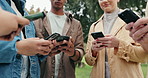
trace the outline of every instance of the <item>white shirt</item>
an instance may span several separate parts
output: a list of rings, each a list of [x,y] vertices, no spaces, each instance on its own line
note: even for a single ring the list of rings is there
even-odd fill
[[[48,18],[51,26],[52,33],[56,33],[54,32],[61,34],[62,34],[64,26],[66,19],[67,18],[65,14],[63,15],[57,15],[51,12],[50,11],[47,15]],[[61,54],[63,53],[58,53],[60,54],[55,55],[55,77],[53,78],[58,78],[58,75],[59,67],[61,59]]]
[[[119,11],[118,7],[114,12],[110,13],[104,13],[104,20],[103,18],[104,22],[103,21],[104,24],[104,32],[105,34],[109,34],[110,33],[114,23],[118,16]]]

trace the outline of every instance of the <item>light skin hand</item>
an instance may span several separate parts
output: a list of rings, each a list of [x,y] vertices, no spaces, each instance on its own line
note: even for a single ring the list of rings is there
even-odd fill
[[[50,41],[37,38],[27,38],[29,39],[25,39],[17,42],[16,45],[16,46],[18,50],[18,54],[27,55],[28,56],[32,56],[38,54],[44,55],[48,55],[53,47],[48,46],[53,44],[52,43],[51,41]]]
[[[130,32],[130,37],[132,37],[135,41],[139,42],[139,40],[143,40],[142,39],[148,31],[148,25],[144,25],[146,26],[143,25],[148,23],[148,18],[142,18],[138,20],[134,23],[130,23],[126,26],[126,30],[129,30]],[[131,28],[132,26],[132,30]]]
[[[91,50],[92,54],[92,56],[96,57],[97,53],[104,48],[106,47],[101,45],[104,45],[102,43],[97,41],[98,40],[94,40],[92,43],[92,49],[91,47],[92,52]]]
[[[116,48],[114,47],[118,48],[119,44],[119,40],[114,36],[110,35],[106,35],[106,36],[102,38],[98,38],[97,41],[102,43],[105,47],[112,48]]]
[[[126,29],[130,31],[130,35],[133,39],[134,40],[139,43],[140,43],[142,47],[143,47],[146,52],[148,52],[148,47],[147,49],[148,44],[147,46],[148,42],[148,25],[146,25],[148,22],[148,17],[144,18],[142,18],[138,20],[134,23],[129,23],[126,27]],[[131,26],[133,29],[130,29]]]
[[[0,36],[0,40],[4,40],[8,41],[13,40],[14,36],[15,36],[20,32],[20,28],[21,30],[24,26],[29,24],[29,20],[26,19],[22,17],[19,17],[13,14],[3,10],[0,8],[0,17],[1,17],[0,21],[2,21],[0,24],[1,30],[0,28],[1,31]],[[22,25],[19,29],[18,24]]]

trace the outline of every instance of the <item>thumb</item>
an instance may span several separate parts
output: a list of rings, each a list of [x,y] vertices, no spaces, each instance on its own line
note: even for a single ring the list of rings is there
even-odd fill
[[[29,20],[23,17],[20,17],[16,16],[18,24],[23,25],[28,25],[30,23]]]

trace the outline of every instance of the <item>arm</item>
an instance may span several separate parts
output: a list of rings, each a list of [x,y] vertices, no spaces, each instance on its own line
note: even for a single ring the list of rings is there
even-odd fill
[[[60,50],[66,54],[68,57],[69,55],[69,58],[75,62],[80,61],[81,61],[82,58],[84,54],[83,44],[83,40],[82,27],[80,23],[81,22],[76,22],[75,25],[72,26],[75,27],[73,30],[76,31],[69,35],[72,35],[69,41],[65,41],[65,40],[62,42],[67,44],[67,46],[63,47],[65,46],[61,47],[61,49]],[[66,49],[63,49],[64,48]]]
[[[148,49],[146,48],[148,45],[148,25],[143,25],[148,23],[148,18],[146,17],[147,18],[142,18],[138,20],[134,23],[131,23],[126,26],[126,29],[130,31],[130,35],[133,39],[134,40],[142,45],[142,46],[147,53],[148,51]],[[133,29],[131,29],[132,26]]]
[[[15,59],[17,54],[16,43],[16,42],[20,40],[21,39],[17,36],[15,37],[14,37],[13,41],[0,41],[0,60],[1,58],[0,63],[12,63]]]
[[[148,53],[146,53],[140,45],[134,41],[133,40],[129,35],[128,37],[129,32],[123,28],[122,31],[118,32],[121,33],[117,36],[120,36],[119,45],[119,47],[118,48],[114,48],[115,50],[115,55],[119,56],[120,58],[125,59],[128,63],[128,61],[137,62],[147,62],[148,58]]]
[[[80,23],[80,21],[78,24],[77,35],[75,39],[76,39],[74,45],[75,48],[74,49],[76,53],[76,55],[75,56],[70,59],[73,59],[75,61],[81,61],[85,53],[84,50],[84,48],[83,43],[84,45],[83,38],[83,34],[82,27]]]
[[[96,60],[98,56],[96,53],[96,57],[93,57],[92,50],[91,50],[93,38],[92,38],[91,34],[93,31],[94,24],[92,24],[89,31],[87,44],[86,49],[86,53],[85,57],[86,63],[91,66],[93,66],[96,62]]]

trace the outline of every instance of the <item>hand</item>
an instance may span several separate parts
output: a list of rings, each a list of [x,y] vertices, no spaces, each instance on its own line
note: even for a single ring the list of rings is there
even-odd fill
[[[59,50],[65,53],[69,56],[75,55],[74,54],[74,45],[72,37],[71,39],[70,37],[69,41],[65,40],[61,42],[57,42],[59,43],[58,51]],[[66,46],[60,46],[64,44]]]
[[[25,39],[17,42],[16,45],[16,46],[18,50],[18,54],[20,54],[30,56],[37,55],[35,54],[48,55],[51,51],[51,50],[53,47],[52,41],[45,40],[37,38],[27,38],[29,39]]]
[[[114,36],[110,35],[106,35],[106,36],[102,38],[98,38],[97,41],[101,43],[103,44],[101,45],[105,45],[103,46],[110,48],[116,48],[114,47],[118,48],[119,44],[119,40]]]
[[[145,36],[148,32],[148,25],[144,25],[148,23],[148,18],[142,18],[138,20],[134,23],[131,23],[126,26],[126,29],[130,31],[130,35],[134,40],[138,42],[143,41],[143,38],[145,38]],[[132,28],[132,29],[131,30],[131,28]],[[145,42],[145,39],[144,40]]]
[[[98,52],[104,48],[106,47],[104,46],[102,46],[104,45],[96,40],[95,39],[92,43],[91,51],[92,49],[91,53],[92,51],[92,56],[95,57],[96,57]]]
[[[22,29],[25,25],[29,24],[29,20],[26,19],[22,17],[19,17],[13,14],[3,10],[0,8],[0,18],[1,16],[0,21],[1,21],[0,26],[1,27],[0,32],[1,30],[0,35],[0,40],[4,40],[9,41],[13,39],[15,35],[16,36],[19,32],[21,28]],[[21,25],[19,29],[18,24],[22,25],[22,27]]]

